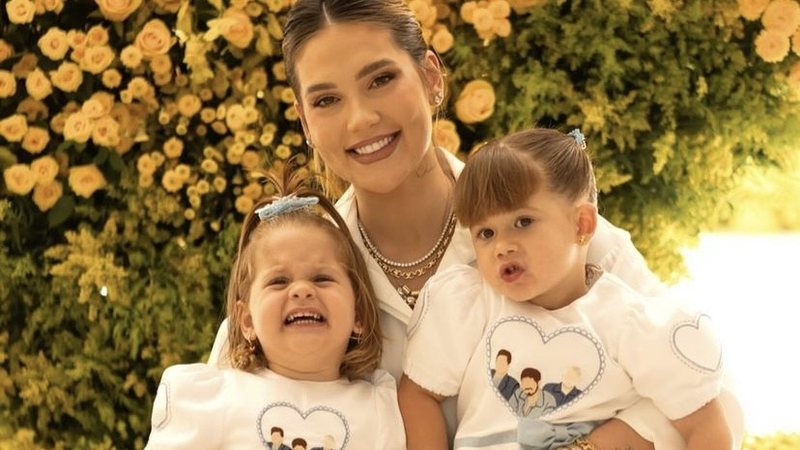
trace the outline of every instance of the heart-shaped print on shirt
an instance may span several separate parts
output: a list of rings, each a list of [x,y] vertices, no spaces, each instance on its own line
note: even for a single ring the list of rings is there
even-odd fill
[[[277,402],[268,405],[262,409],[257,420],[257,428],[264,448],[278,450],[290,450],[294,447],[293,442],[301,442],[305,444],[304,448],[311,450],[341,450],[346,448],[350,438],[350,428],[344,415],[335,409],[325,406],[318,406],[302,411],[293,404],[285,402]]]
[[[514,414],[520,417],[534,418],[548,415],[573,405],[585,396],[599,381],[605,369],[606,361],[602,346],[596,337],[583,328],[570,326],[559,328],[549,333],[544,332],[540,324],[530,318],[521,316],[512,316],[499,319],[487,333],[486,346],[489,380],[499,397]]]
[[[713,332],[710,317],[705,314],[700,314],[692,321],[683,322],[673,327],[671,343],[674,352],[682,361],[696,370],[704,372],[714,372],[720,369],[722,361],[722,354],[720,345]]]

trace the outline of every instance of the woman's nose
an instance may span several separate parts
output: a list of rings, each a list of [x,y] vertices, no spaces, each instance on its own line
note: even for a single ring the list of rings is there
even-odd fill
[[[349,132],[356,133],[366,130],[377,124],[380,120],[380,116],[376,110],[372,108],[369,102],[352,99],[349,104],[348,115],[347,128]]]

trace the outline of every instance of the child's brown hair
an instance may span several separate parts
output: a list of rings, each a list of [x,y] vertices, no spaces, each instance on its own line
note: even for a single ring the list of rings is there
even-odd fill
[[[339,372],[349,378],[366,378],[377,368],[381,355],[381,335],[377,302],[362,255],[352,238],[345,223],[331,202],[322,194],[309,186],[313,179],[293,169],[293,164],[288,164],[280,179],[271,173],[261,172],[262,176],[276,187],[276,195],[272,198],[260,200],[245,217],[228,285],[226,307],[228,318],[228,351],[232,367],[248,371],[267,367],[268,359],[257,341],[254,346],[246,339],[241,328],[242,312],[239,303],[248,304],[250,288],[256,275],[253,254],[254,243],[275,228],[301,224],[319,227],[327,232],[338,245],[340,261],[348,274],[355,297],[355,318],[362,328],[362,332],[350,341]],[[256,214],[256,210],[286,195],[293,195],[299,198],[314,197],[318,199],[318,208],[306,207],[281,214],[264,221]]]

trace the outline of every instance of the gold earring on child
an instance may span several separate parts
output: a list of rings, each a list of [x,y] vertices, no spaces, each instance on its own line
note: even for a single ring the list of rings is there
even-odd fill
[[[251,338],[245,337],[245,339],[247,342],[247,348],[248,352],[252,354],[255,353],[256,348],[255,344]]]
[[[579,235],[578,240],[579,245],[584,245],[586,240],[586,236],[584,235]]]
[[[362,335],[359,333],[352,332],[350,337],[349,340],[351,345],[356,346],[360,345],[362,341]]]

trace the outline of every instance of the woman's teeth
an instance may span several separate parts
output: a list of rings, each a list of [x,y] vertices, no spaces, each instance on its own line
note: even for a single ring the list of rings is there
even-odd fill
[[[364,146],[355,148],[354,150],[357,154],[361,155],[370,154],[375,152],[383,148],[391,142],[394,138],[394,136],[388,136],[380,140]]]

